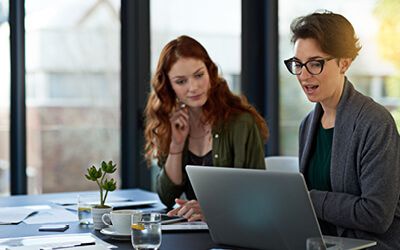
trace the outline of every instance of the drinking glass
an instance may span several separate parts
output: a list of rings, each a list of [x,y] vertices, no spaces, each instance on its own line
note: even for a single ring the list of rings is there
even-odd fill
[[[306,249],[309,250],[326,250],[326,247],[324,242],[322,238],[318,237],[313,237],[315,238],[307,238],[306,243]]]
[[[131,239],[132,245],[135,250],[144,249],[158,249],[161,244],[161,215],[158,213],[143,213],[140,217],[133,215],[131,217]]]
[[[77,210],[79,222],[82,225],[88,225],[93,224],[92,212],[92,208],[96,203],[96,196],[94,195],[78,194]]]

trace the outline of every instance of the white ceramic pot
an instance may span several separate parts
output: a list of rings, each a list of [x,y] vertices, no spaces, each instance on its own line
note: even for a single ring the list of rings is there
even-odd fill
[[[103,228],[107,227],[107,225],[103,223],[102,218],[103,214],[110,213],[113,209],[112,207],[106,208],[99,208],[93,207],[92,209],[92,213],[94,229],[99,230],[103,229]]]

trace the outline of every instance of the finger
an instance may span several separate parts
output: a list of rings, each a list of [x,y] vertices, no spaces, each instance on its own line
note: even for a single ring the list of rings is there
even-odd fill
[[[187,206],[184,206],[180,207],[179,211],[177,213],[178,216],[182,216],[182,217],[186,214],[189,209]]]
[[[185,122],[187,125],[189,122],[189,114],[183,111],[181,111],[180,114],[180,116]]]
[[[184,110],[180,110],[179,113],[179,114],[185,118],[187,120],[189,120],[189,114],[187,109],[182,109]]]
[[[169,119],[172,124],[175,120],[176,120],[180,118],[182,118],[187,124],[189,120],[189,116],[188,113],[182,110],[175,112],[170,115],[170,119]]]
[[[181,206],[187,206],[191,208],[192,207],[200,207],[198,201],[196,200],[189,200],[191,201],[179,199],[175,199],[176,204],[177,204]]]
[[[176,120],[179,121],[180,125],[180,127],[179,128],[183,130],[187,125],[187,121],[181,116]]]
[[[198,221],[203,220],[203,218],[202,214],[196,213],[195,213],[187,220],[190,222],[194,221]]]
[[[191,216],[195,214],[195,210],[194,212],[193,208],[189,208],[191,209],[188,209],[186,213],[181,216],[189,220],[191,217]]]
[[[187,203],[189,201],[177,198],[175,200],[175,204],[176,203],[181,206]]]
[[[188,203],[193,204],[198,204],[198,201],[193,199],[193,200],[188,201]]]
[[[176,208],[171,210],[166,214],[169,216],[176,216],[180,208]]]
[[[200,206],[197,200],[191,200],[187,202],[186,205],[191,207],[199,209],[200,207]]]
[[[180,120],[178,119],[173,122],[174,126],[176,129],[180,129],[184,127],[184,123]]]
[[[171,124],[171,125],[175,125],[177,121],[180,121],[182,124],[179,125],[186,124],[188,123],[188,119],[183,115],[179,113],[175,113],[177,114],[173,114],[170,118],[169,120]]]
[[[202,211],[200,207],[200,205],[197,200],[191,200],[186,205],[186,206],[190,207],[192,214],[191,212],[190,217],[186,218],[190,221],[201,220],[203,220],[203,215]],[[186,214],[189,215],[189,213]]]
[[[171,112],[169,116],[170,118],[170,120],[175,118],[179,116],[180,114],[179,110]]]
[[[171,124],[177,129],[184,129],[187,125],[188,127],[188,120],[183,117],[183,116],[179,114],[180,115],[175,116],[170,119]]]

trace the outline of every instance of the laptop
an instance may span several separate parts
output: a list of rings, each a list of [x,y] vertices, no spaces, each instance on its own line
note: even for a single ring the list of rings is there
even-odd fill
[[[203,211],[212,239],[215,243],[248,248],[290,250],[306,249],[306,242],[308,238],[321,238],[322,236],[302,173],[277,172],[262,170],[196,166],[187,165],[186,169],[195,193]],[[376,245],[375,241],[339,237],[323,236],[327,249],[362,249]]]

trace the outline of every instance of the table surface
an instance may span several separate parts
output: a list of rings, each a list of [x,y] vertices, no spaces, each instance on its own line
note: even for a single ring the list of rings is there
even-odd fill
[[[208,231],[186,231],[184,232],[163,232],[162,239],[161,250],[178,250],[182,249],[205,250],[215,248],[232,248],[218,245],[212,242],[210,235]],[[46,205],[55,206],[50,200],[64,198],[75,198],[78,194],[89,193],[98,194],[94,192],[80,192],[60,193],[36,195],[21,195],[5,197],[0,197],[0,207],[35,205]],[[42,235],[60,234],[60,232],[43,232],[37,231],[41,224],[26,224],[23,222],[16,225],[0,225],[0,238],[5,238],[20,237]],[[79,222],[69,222],[70,228],[65,231],[64,234],[83,233],[92,233],[103,240],[111,244],[118,246],[118,249],[133,249],[129,237],[125,240],[115,240],[108,236],[102,234],[91,226],[79,225]],[[129,189],[125,190],[117,190],[112,194],[136,200],[151,200],[155,199],[159,200],[157,194],[138,189]],[[152,206],[140,207],[141,210],[150,211],[164,211],[165,208],[160,202]]]

